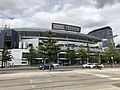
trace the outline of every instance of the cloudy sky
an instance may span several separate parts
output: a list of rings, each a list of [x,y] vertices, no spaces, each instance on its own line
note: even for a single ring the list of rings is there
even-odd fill
[[[105,26],[110,26],[113,30],[114,35],[118,35],[119,36],[115,38],[116,43],[120,43],[120,4],[120,0],[0,0],[0,25],[2,28],[2,22],[8,24],[9,22],[12,24],[10,24],[12,28],[21,27],[36,27],[51,28],[51,23],[54,22],[62,23],[67,24],[77,25],[82,27],[82,33],[87,33],[92,30],[98,28]],[[4,17],[4,21],[3,19]]]

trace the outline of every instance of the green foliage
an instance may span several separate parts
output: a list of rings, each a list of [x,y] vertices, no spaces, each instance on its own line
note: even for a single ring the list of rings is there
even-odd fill
[[[49,31],[50,32],[46,32],[46,37],[48,37],[48,39],[46,40],[42,40],[42,41],[39,46],[38,48],[37,46],[39,55],[41,55],[44,59],[44,64],[46,61],[46,57],[49,61],[50,62],[51,62],[55,60],[56,59],[60,49],[60,47],[57,43],[57,40],[54,39],[55,34],[53,32]]]
[[[95,56],[92,56],[95,63],[101,63],[99,62],[100,58],[100,52],[97,52],[93,55]]]
[[[11,58],[12,59],[11,51],[5,46],[3,47],[2,56],[2,65],[3,67],[3,63],[6,68],[5,63],[7,63],[7,60],[8,62]]]
[[[110,62],[111,58],[112,56],[114,60],[119,61],[120,59],[120,54],[118,49],[115,48],[117,47],[113,46],[115,45],[109,44],[108,48],[104,49],[103,53],[102,54],[103,58],[108,61],[109,60]]]
[[[66,60],[69,60],[69,63],[72,64],[72,60],[75,60],[76,58],[76,53],[75,49],[73,45],[71,46],[68,45],[67,47],[66,54]]]
[[[97,63],[95,67],[93,68],[100,69],[101,71],[102,67],[100,66],[101,65]]]
[[[86,48],[82,46],[80,46],[76,53],[77,53],[77,57],[81,58],[83,64],[83,61],[86,61],[88,57],[88,52]]]
[[[35,60],[36,56],[36,52],[34,48],[33,47],[32,45],[31,47],[28,54],[27,55],[27,60],[29,61],[30,65],[33,65],[33,63]]]

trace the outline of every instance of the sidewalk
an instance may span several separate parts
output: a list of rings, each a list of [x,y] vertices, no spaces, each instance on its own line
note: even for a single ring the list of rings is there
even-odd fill
[[[37,65],[36,67],[28,66],[19,66],[17,67],[12,67],[0,68],[0,71],[4,71],[13,70],[31,70],[38,69]]]
[[[96,69],[82,69],[81,66],[58,66],[60,67],[55,67],[55,70],[65,70],[63,69],[68,70],[66,69],[70,70],[68,69],[75,70],[88,71],[120,71],[120,68],[119,67],[111,68],[110,67],[104,68],[100,69],[102,70]],[[10,67],[4,68],[0,68],[0,71],[4,71],[17,70],[36,70],[40,68],[37,66],[18,66],[16,67]]]

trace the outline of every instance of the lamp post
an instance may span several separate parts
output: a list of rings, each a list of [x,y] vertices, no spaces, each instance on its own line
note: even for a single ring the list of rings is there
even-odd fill
[[[114,67],[114,64],[113,57],[111,57],[111,61],[112,59],[111,63],[111,67]]]

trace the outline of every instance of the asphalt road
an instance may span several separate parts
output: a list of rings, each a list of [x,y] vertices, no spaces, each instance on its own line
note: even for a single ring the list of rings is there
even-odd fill
[[[112,69],[106,68],[101,70],[93,69],[80,69],[62,70],[63,71],[55,70],[51,71],[45,70],[46,71],[36,70],[30,70],[16,71],[18,70],[12,71],[5,71],[8,73],[1,73],[0,76],[0,90],[120,90],[120,69],[118,68]],[[3,72],[2,70],[1,72]]]

